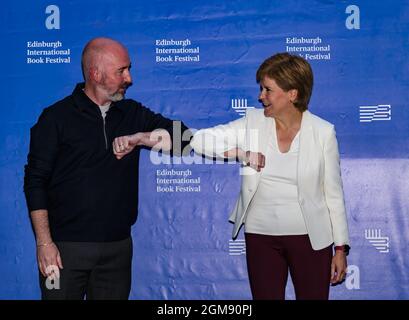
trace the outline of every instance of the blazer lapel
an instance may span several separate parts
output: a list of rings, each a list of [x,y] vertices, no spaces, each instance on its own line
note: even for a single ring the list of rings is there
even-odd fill
[[[273,119],[265,117],[263,113],[259,112],[256,116],[251,117],[248,121],[246,131],[246,144],[247,150],[254,152],[260,152],[265,155],[267,147],[268,139],[271,135],[269,130],[272,130],[273,126]],[[254,184],[258,184],[261,173],[255,170],[251,169],[250,174],[246,174],[252,177]]]
[[[274,119],[263,116],[263,120],[264,120],[260,126],[259,135],[259,141],[260,145],[259,152],[261,152],[265,156],[266,152],[268,144],[268,140],[271,136],[271,130],[275,130],[274,125]]]
[[[305,111],[303,114],[300,131],[300,138],[298,159],[297,168],[297,173],[298,185],[302,184],[304,174],[307,170],[309,166],[309,162],[311,157],[311,145],[313,142],[314,137],[313,136],[313,132],[311,122],[311,118],[310,120],[311,115],[309,111]]]

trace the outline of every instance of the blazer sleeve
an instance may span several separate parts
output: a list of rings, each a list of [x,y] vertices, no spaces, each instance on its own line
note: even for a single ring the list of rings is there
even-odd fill
[[[332,126],[324,145],[324,159],[325,163],[324,184],[324,189],[326,202],[329,209],[330,217],[332,225],[334,241],[334,245],[340,245],[349,244],[348,228],[346,214],[342,181],[341,176],[339,151],[334,127]]]
[[[246,120],[246,116],[239,119],[228,123],[205,129],[201,129],[195,133],[190,143],[195,152],[213,158],[225,158],[224,152],[236,148],[243,148],[245,142]]]

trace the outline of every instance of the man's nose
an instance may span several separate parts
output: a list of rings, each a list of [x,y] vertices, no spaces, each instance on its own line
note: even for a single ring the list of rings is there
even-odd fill
[[[124,73],[124,78],[125,82],[132,83],[132,78],[129,70],[125,70]]]

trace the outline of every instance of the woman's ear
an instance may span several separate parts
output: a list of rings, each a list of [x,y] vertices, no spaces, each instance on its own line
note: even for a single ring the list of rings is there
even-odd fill
[[[297,101],[298,95],[298,90],[296,89],[292,89],[288,91],[290,101],[293,103],[296,101]]]

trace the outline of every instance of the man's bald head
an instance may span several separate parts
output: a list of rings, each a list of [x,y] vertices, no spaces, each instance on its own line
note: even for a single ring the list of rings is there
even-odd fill
[[[103,60],[111,55],[114,55],[120,52],[121,53],[126,52],[127,55],[127,49],[119,42],[109,38],[99,37],[100,38],[95,38],[89,41],[84,48],[82,54],[82,59],[81,61],[83,77],[86,82],[89,80],[89,72],[91,68],[99,69],[104,66]]]

